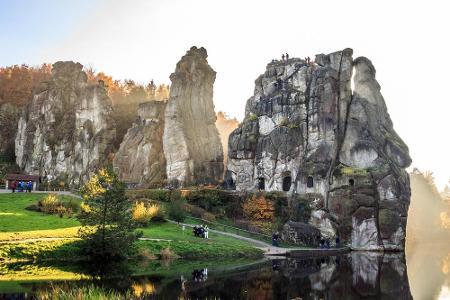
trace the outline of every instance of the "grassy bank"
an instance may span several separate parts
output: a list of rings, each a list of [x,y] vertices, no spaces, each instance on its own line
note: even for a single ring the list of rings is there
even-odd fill
[[[47,241],[38,241],[19,243],[20,240],[46,238],[73,238],[77,236],[77,232],[80,224],[75,217],[52,215],[34,211],[30,211],[25,208],[35,203],[47,195],[43,194],[10,193],[12,194],[0,194],[0,242],[9,242],[0,246],[0,261],[20,261],[71,260],[80,259],[79,249],[80,241],[69,240]],[[138,241],[138,248],[140,252],[145,251],[147,255],[159,257],[162,250],[168,248],[176,255],[182,258],[197,259],[242,257],[257,257],[261,255],[261,251],[253,247],[250,243],[230,237],[217,234],[210,232],[210,239],[205,239],[194,237],[190,227],[183,230],[181,226],[170,223],[150,223],[149,227],[138,229],[143,231],[143,238],[160,239],[167,241]],[[79,199],[66,196],[62,196],[62,201],[80,201]]]

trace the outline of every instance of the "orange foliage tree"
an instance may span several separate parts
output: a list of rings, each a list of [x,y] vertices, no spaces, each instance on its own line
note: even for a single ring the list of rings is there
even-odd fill
[[[242,206],[243,210],[245,216],[252,220],[259,221],[272,221],[274,216],[275,210],[273,203],[261,194],[258,195],[254,194],[251,198],[249,198],[244,202]]]
[[[5,103],[10,103],[19,106],[24,106],[31,100],[34,88],[41,82],[48,79],[51,74],[51,64],[44,64],[35,67],[31,67],[25,64],[6,67],[0,67],[0,104]]]

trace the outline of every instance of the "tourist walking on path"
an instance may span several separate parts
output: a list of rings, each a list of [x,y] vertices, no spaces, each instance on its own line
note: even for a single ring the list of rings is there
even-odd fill
[[[27,186],[27,190],[30,194],[33,188],[33,182],[32,181],[28,181]]]
[[[272,239],[272,245],[276,247],[279,247],[278,238],[279,240],[279,233],[277,232],[273,234]]]
[[[208,230],[208,226],[206,225],[205,224],[204,231],[204,238],[207,239],[209,238]]]
[[[18,188],[19,192],[23,192],[24,188],[24,182],[23,181],[19,181],[19,183]]]
[[[11,185],[12,193],[15,193],[15,191],[17,187],[17,182],[16,181],[12,181]]]

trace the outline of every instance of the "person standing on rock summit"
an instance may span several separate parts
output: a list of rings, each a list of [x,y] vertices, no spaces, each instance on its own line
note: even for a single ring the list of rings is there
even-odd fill
[[[287,52],[285,56],[286,57],[286,61],[287,63],[289,59],[289,55]]]
[[[285,56],[286,55],[282,54],[282,62],[286,61],[285,60]]]

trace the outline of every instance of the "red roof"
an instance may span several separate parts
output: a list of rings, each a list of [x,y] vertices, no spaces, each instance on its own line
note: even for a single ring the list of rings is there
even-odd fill
[[[39,176],[35,175],[19,174],[7,174],[5,179],[7,180],[30,181],[39,181]]]

